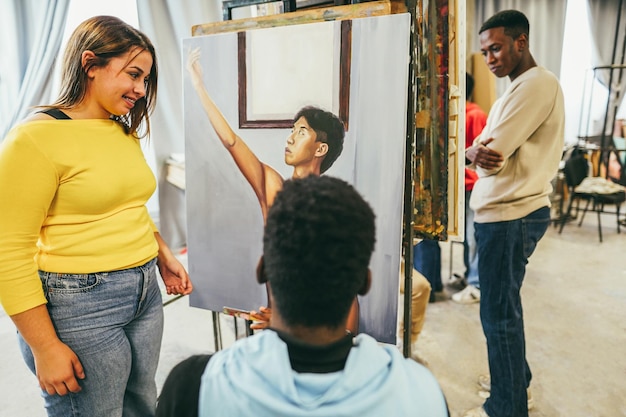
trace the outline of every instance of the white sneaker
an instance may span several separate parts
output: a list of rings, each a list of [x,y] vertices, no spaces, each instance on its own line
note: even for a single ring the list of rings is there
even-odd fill
[[[489,392],[491,388],[491,386],[490,375],[486,374],[482,374],[478,376],[477,382],[481,390]]]
[[[458,303],[465,304],[471,304],[475,303],[480,302],[480,290],[472,285],[468,285],[461,291],[452,295],[452,300]]]
[[[533,409],[535,404],[532,395],[530,388],[528,388],[527,391],[527,407],[529,411]]]
[[[455,273],[451,279],[447,282],[446,286],[447,286],[458,291],[462,290],[467,286],[467,282],[466,278],[462,275],[458,274]]]
[[[480,388],[478,394],[481,398],[485,399],[489,398],[490,394],[491,385],[490,376],[483,374],[479,376],[477,382]],[[532,396],[532,392],[529,387],[527,390],[527,407],[529,411],[533,409],[535,404]]]

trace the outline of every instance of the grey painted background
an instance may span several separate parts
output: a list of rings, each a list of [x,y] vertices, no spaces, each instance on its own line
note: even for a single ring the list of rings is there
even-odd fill
[[[377,216],[377,244],[371,263],[373,283],[370,293],[360,298],[361,312],[361,330],[384,342],[395,344],[401,243],[408,68],[409,14],[402,14],[352,20],[352,54],[349,129],[346,133],[343,152],[333,166],[324,174],[339,177],[353,184],[372,206]],[[192,306],[221,311],[223,306],[253,309],[266,304],[266,288],[256,283],[255,268],[262,251],[262,217],[258,202],[251,188],[214,132],[185,71],[184,92],[189,269],[195,288],[190,300]],[[189,50],[200,47],[205,86],[235,131],[263,162],[273,167],[287,179],[293,172],[283,161],[284,149],[289,129],[238,129],[237,33],[227,33],[183,39],[184,60]],[[316,24],[341,24],[336,21]]]

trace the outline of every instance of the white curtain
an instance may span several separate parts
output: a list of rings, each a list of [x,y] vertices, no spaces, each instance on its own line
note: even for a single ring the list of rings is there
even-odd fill
[[[31,110],[31,106],[50,103],[53,86],[53,68],[61,45],[70,0],[1,0],[0,5],[0,59],[5,63],[17,63],[17,65],[0,65],[0,142],[15,123],[24,118]]]
[[[593,66],[603,66],[622,63],[624,43],[626,39],[626,0],[588,0],[588,11],[590,31],[592,35],[593,55]],[[608,72],[605,76],[598,77],[605,83],[608,78]]]
[[[525,14],[530,24],[530,32],[529,36],[530,50],[537,63],[551,71],[558,77],[560,73],[561,61],[561,53],[563,45],[567,0],[475,0],[475,26],[476,33],[467,40],[473,51],[480,51],[480,45],[478,37],[478,32],[483,22],[499,11],[511,9],[517,10]],[[502,79],[497,82],[498,97],[502,94],[508,83],[508,79]]]
[[[165,162],[171,153],[184,153],[184,136],[182,82],[182,38],[191,37],[191,29],[193,25],[220,21],[222,17],[221,0],[137,0],[138,17],[140,29],[149,36],[156,48],[159,68],[159,80],[157,105],[151,119],[151,133],[150,140],[155,148],[159,195],[159,225],[161,234],[171,247],[176,248],[186,246],[186,213],[184,192],[166,181]]]
[[[626,30],[626,0],[588,0],[588,7],[589,25],[592,36],[592,67],[625,64]],[[597,79],[605,86],[609,86],[609,82],[611,82],[608,111],[605,129],[611,132],[613,128],[613,123],[618,109],[624,98],[624,84],[626,80],[626,69],[602,70],[598,69],[595,73]]]

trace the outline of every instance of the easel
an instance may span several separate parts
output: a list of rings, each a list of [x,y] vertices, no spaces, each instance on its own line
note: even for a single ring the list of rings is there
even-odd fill
[[[447,162],[448,104],[447,52],[448,36],[447,8],[448,0],[441,0],[425,4],[422,0],[406,1],[377,1],[341,6],[327,7],[248,19],[233,20],[193,26],[191,36],[196,36],[279,26],[335,20],[344,20],[383,15],[409,11],[412,16],[412,25],[416,26],[412,32],[410,43],[411,59],[409,78],[405,173],[404,222],[405,235],[402,244],[405,250],[405,263],[412,266],[412,245],[415,227],[415,192],[416,176],[418,172],[417,165],[434,164],[435,169],[446,171]],[[447,204],[447,176],[443,174],[443,179],[436,177],[437,191],[419,201],[436,202],[438,210],[427,210],[431,218],[438,217],[432,224],[438,224],[436,229],[425,231],[429,238],[445,238],[447,216],[442,214]],[[422,48],[424,40],[442,45],[444,61],[440,55],[429,57],[431,51],[427,48]],[[404,323],[411,323],[411,291],[405,291],[404,302]],[[216,349],[221,343],[221,333],[219,327],[219,313],[213,314]],[[410,357],[410,325],[404,328],[404,339],[403,354]],[[405,288],[412,288],[412,268],[405,268]],[[434,72],[432,67],[438,63],[444,64]],[[417,230],[418,235],[424,234],[425,230]],[[429,91],[428,96],[417,93]],[[421,208],[417,214],[424,216]],[[439,137],[446,137],[442,144]],[[440,153],[444,155],[443,159],[439,158]]]

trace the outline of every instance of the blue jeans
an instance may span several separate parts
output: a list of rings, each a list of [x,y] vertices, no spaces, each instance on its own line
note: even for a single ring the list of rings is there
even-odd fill
[[[469,203],[472,191],[466,191],[465,204],[465,229],[464,250],[464,264],[466,269],[465,274],[468,284],[480,288],[478,269],[478,253],[475,235],[474,220],[474,211],[469,207]]]
[[[163,330],[163,307],[153,259],[144,265],[120,271],[86,274],[39,273],[48,303],[47,307],[59,338],[77,354],[85,370],[85,379],[78,380],[82,390],[77,393],[70,393],[64,396],[52,395],[42,391],[47,412],[50,417],[86,416],[93,417],[139,417],[154,416],[157,396],[155,378]],[[24,359],[34,374],[35,370],[32,353],[25,341],[19,336],[20,345]]]
[[[487,341],[488,359],[491,378],[491,394],[483,406],[489,417],[528,417],[527,391],[532,375],[526,359],[523,315],[520,291],[525,273],[526,265],[537,244],[548,228],[550,221],[550,211],[548,207],[543,207],[518,220],[490,223],[475,223],[479,257],[479,273],[481,293],[480,306],[480,314],[483,330]]]
[[[413,265],[416,270],[426,277],[430,284],[433,292],[438,292],[443,290],[443,286],[441,278],[441,249],[438,241],[424,239],[414,246],[413,251]]]

